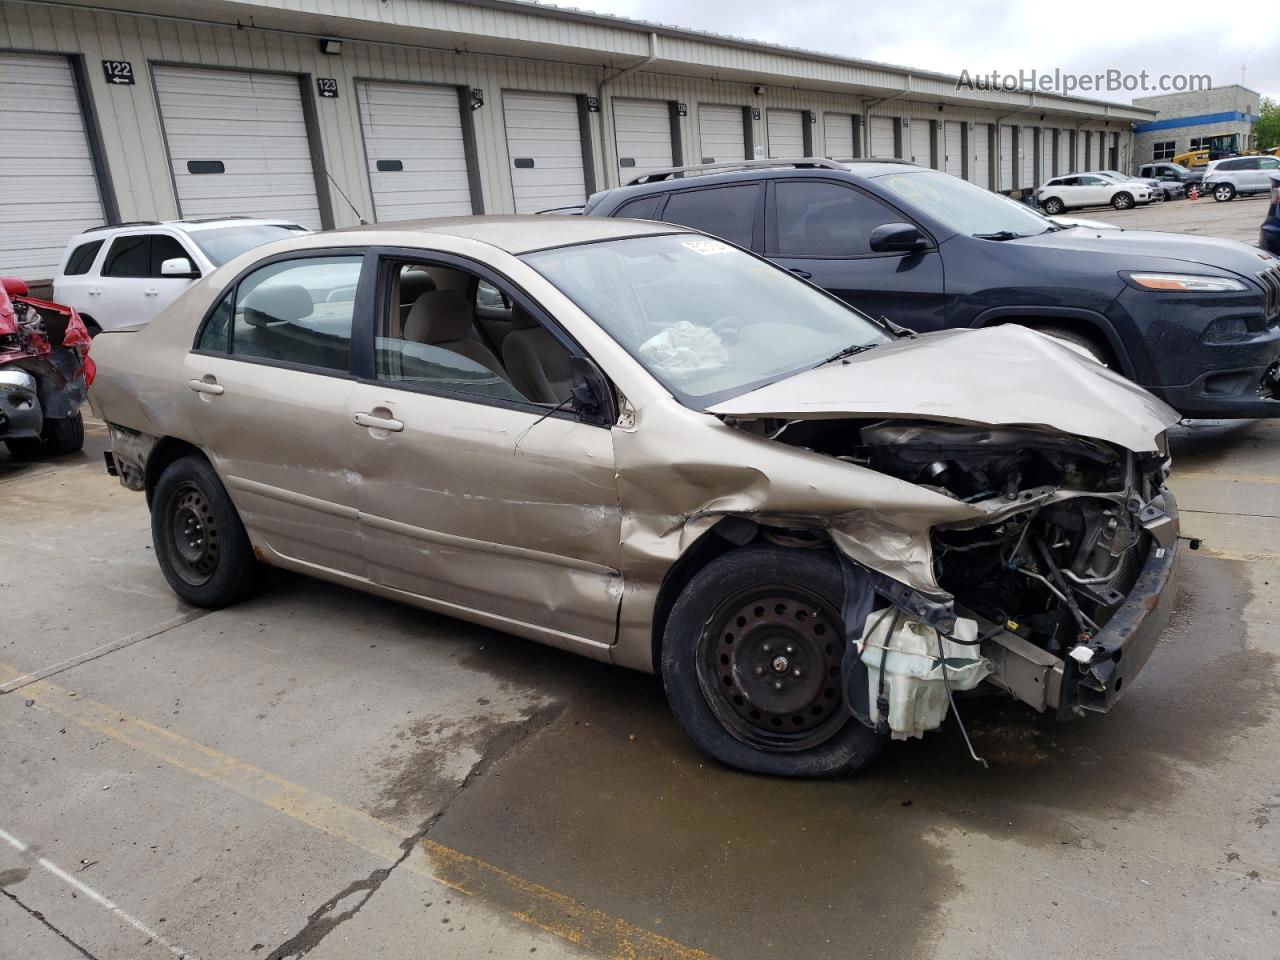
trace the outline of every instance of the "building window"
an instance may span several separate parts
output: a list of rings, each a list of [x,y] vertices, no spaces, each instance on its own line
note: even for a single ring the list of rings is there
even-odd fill
[[[1162,141],[1153,144],[1153,159],[1156,161],[1171,160],[1176,153],[1175,141]]]

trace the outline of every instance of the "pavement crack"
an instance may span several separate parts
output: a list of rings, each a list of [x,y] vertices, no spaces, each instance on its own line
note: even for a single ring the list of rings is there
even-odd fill
[[[354,881],[322,904],[310,914],[302,929],[268,954],[266,960],[295,960],[306,955],[336,928],[358,914],[397,868],[406,861],[420,842],[424,839],[471,784],[482,777],[522,743],[555,720],[563,709],[562,705],[555,704],[535,711],[517,723],[512,723],[489,741],[484,753],[440,806],[420,827],[400,843],[401,854],[391,865],[374,870],[365,878]],[[354,897],[354,902],[340,910],[343,903]]]
[[[9,900],[80,954],[88,960],[98,960],[97,957],[57,927],[41,912],[23,903],[21,899],[7,889],[0,888],[0,894]]]

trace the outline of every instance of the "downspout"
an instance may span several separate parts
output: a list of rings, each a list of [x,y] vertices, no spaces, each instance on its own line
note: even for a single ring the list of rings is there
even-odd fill
[[[658,39],[656,32],[650,32],[649,37],[649,52],[648,56],[630,65],[602,78],[598,83],[597,92],[601,121],[603,173],[606,188],[619,186],[616,139],[613,135],[612,105],[606,95],[607,88],[616,81],[650,64],[657,59]]]
[[[870,116],[870,109],[874,106],[900,99],[912,93],[912,75],[908,73],[905,78],[907,83],[904,89],[890,96],[868,101],[864,101],[862,115],[863,119],[862,130],[864,139],[863,150],[863,157],[872,157],[871,144],[871,138],[869,122]]]

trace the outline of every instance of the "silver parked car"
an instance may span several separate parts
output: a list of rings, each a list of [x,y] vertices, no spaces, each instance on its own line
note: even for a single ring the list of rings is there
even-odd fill
[[[1217,202],[1231,201],[1235,196],[1265,193],[1272,188],[1271,176],[1280,172],[1280,157],[1264,156],[1236,157],[1213,161],[1207,167],[1204,179],[1206,191],[1211,192]]]
[[[1151,202],[1162,202],[1170,197],[1165,184],[1154,178],[1125,174],[1115,170],[1098,170],[1089,172],[1100,174],[1122,182],[1132,182],[1144,184],[1150,192]]]

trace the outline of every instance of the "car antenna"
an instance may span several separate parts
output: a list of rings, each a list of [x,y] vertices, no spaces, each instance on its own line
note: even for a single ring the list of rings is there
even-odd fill
[[[368,221],[364,218],[334,177],[330,174],[326,167],[322,163],[321,168],[325,175],[337,190],[356,216],[361,225],[368,225]]]

